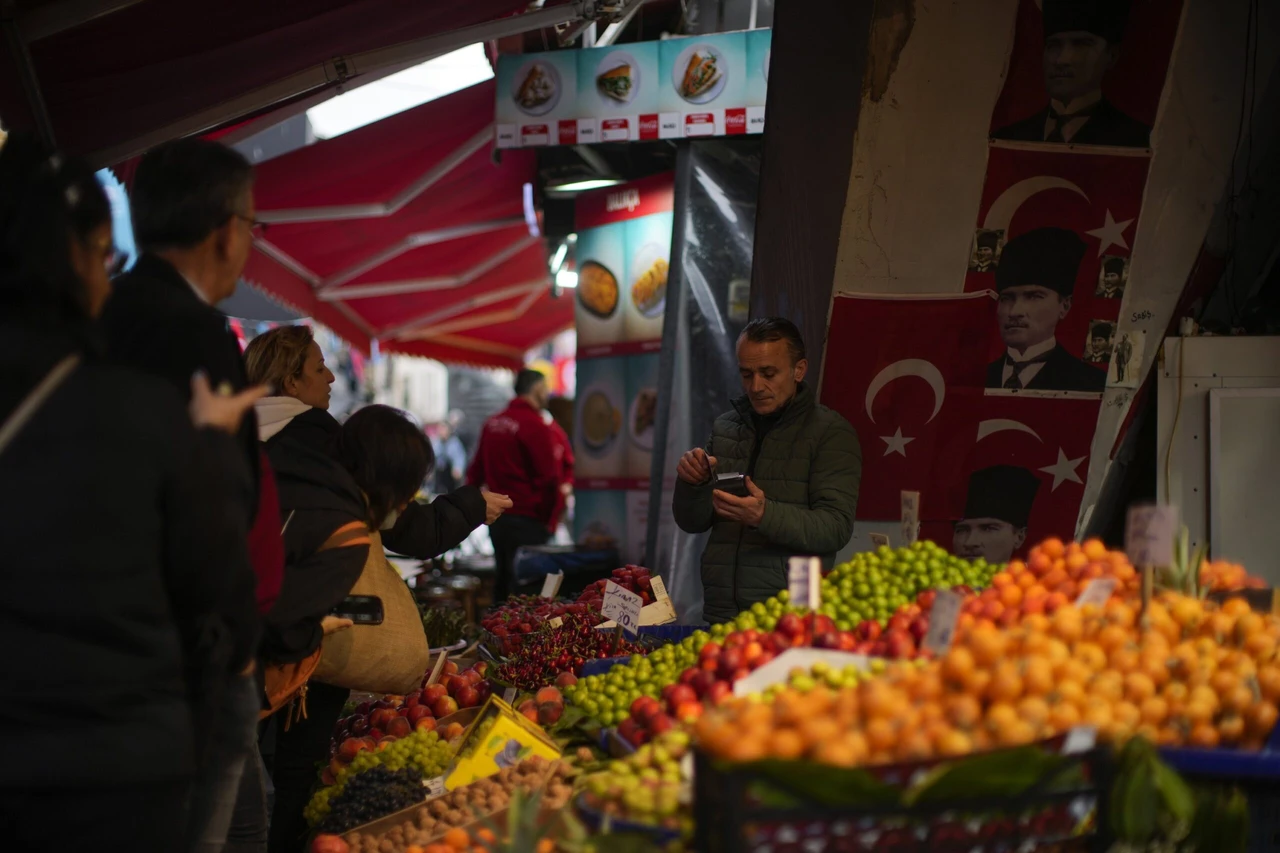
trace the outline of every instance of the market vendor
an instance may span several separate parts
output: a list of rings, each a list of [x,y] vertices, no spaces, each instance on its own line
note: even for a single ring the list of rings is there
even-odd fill
[[[954,527],[953,554],[973,560],[980,557],[997,564],[1008,562],[1025,541],[1032,507],[1040,483],[1036,475],[1028,469],[1010,465],[996,465],[976,471],[970,476],[964,516]]]
[[[800,331],[786,318],[765,318],[751,321],[738,339],[737,352],[744,395],[733,402],[734,409],[716,420],[709,445],[686,452],[680,460],[672,511],[678,525],[687,533],[711,532],[701,561],[705,619],[713,623],[728,621],[755,602],[763,602],[787,586],[787,561],[793,555],[819,555],[828,566],[851,537],[861,474],[861,452],[855,429],[840,415],[816,402],[814,389],[804,382],[808,366]],[[736,496],[715,486],[719,474],[746,474],[745,497]]]

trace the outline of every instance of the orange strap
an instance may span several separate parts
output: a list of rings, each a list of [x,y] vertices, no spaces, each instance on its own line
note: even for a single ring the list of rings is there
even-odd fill
[[[362,545],[367,546],[371,545],[371,540],[367,526],[361,522],[352,521],[342,526],[332,533],[317,550],[318,552],[343,547],[349,547]]]

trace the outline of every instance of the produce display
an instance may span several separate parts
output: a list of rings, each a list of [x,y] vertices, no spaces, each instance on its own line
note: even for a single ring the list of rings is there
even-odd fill
[[[562,618],[562,624],[559,628],[526,635],[519,648],[510,654],[507,660],[492,667],[491,677],[500,683],[524,690],[535,690],[554,681],[561,672],[580,673],[586,661],[630,654],[642,654],[647,650],[628,639],[615,637],[614,633],[595,629],[601,617],[585,613],[568,613]]]
[[[621,587],[640,596],[643,606],[654,602],[654,595],[651,584],[650,570],[639,566],[629,565],[625,567],[613,570],[611,578],[607,580],[598,580],[587,586],[577,599],[577,603],[586,604],[598,611],[602,604],[606,584],[610,580]]]
[[[665,733],[638,749],[633,755],[610,763],[605,770],[586,777],[583,801],[590,808],[603,815],[632,822],[679,831],[683,834],[692,834],[692,815],[690,809],[681,807],[681,791],[690,781],[682,776],[681,761],[690,749],[691,740],[688,732],[677,730]]]
[[[434,798],[410,814],[401,825],[378,834],[353,832],[345,838],[351,853],[412,853],[415,846],[425,850],[432,844],[444,844],[455,850],[472,850],[471,842],[476,839],[490,845],[496,841],[491,830],[484,829],[468,832],[465,828],[479,820],[508,807],[515,792],[543,791],[541,805],[548,809],[561,809],[568,805],[572,792],[571,778],[574,772],[567,764],[534,757],[500,771],[496,776],[476,782]],[[460,846],[465,837],[468,847]]]
[[[1157,744],[1259,749],[1275,725],[1280,694],[1280,664],[1275,660],[1280,620],[1255,614],[1237,598],[1220,608],[1174,593],[1165,593],[1151,604],[1144,617],[1151,629],[1141,630],[1133,603],[1114,599],[1103,607],[1063,605],[1051,617],[1035,614],[1011,630],[982,625],[958,633],[951,649],[940,660],[891,664],[882,676],[845,689],[781,690],[771,704],[738,700],[703,715],[696,725],[699,742],[710,754],[732,761],[799,757],[843,767],[960,756],[987,749],[1027,744],[1066,732],[1078,724],[1092,725],[1104,741],[1123,742],[1136,733]]]
[[[310,825],[316,826],[328,817],[332,806],[343,794],[348,784],[365,773],[381,767],[393,772],[408,768],[416,772],[419,779],[430,779],[441,775],[452,760],[454,749],[433,730],[414,732],[404,738],[382,743],[375,749],[367,748],[358,750],[350,762],[335,774],[334,782],[317,790],[303,813]],[[375,811],[380,804],[362,799],[357,810],[362,814]],[[418,787],[421,797],[425,798],[425,788]]]
[[[420,606],[423,625],[429,646],[433,648],[442,648],[455,645],[467,636],[468,624],[465,612],[459,608],[449,607],[434,607]]]
[[[424,794],[422,773],[415,768],[409,767],[393,770],[386,766],[378,766],[359,774],[348,781],[341,792],[328,801],[328,812],[318,825],[318,830],[325,833],[340,833],[357,826],[408,807],[423,800]]]
[[[552,619],[576,615],[596,614],[598,624],[600,620],[598,607],[593,610],[587,603],[558,601],[553,599],[530,595],[509,597],[503,604],[489,612],[481,621],[481,626],[490,634],[495,653],[510,654],[517,650],[528,635],[546,630]]]

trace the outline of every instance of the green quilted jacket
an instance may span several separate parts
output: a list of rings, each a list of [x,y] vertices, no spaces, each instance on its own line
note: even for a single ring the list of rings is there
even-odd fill
[[[713,512],[711,483],[695,486],[678,479],[673,500],[673,516],[681,529],[691,534],[712,531],[701,562],[705,618],[712,624],[729,620],[755,602],[764,601],[787,586],[787,560],[794,555],[821,556],[828,568],[852,535],[861,471],[861,453],[856,431],[841,415],[816,403],[811,388],[802,382],[795,398],[763,439],[752,479],[768,499],[763,518],[758,529],[718,519]],[[717,460],[717,473],[746,473],[756,438],[749,401],[745,396],[734,401],[734,410],[717,419],[706,451]]]

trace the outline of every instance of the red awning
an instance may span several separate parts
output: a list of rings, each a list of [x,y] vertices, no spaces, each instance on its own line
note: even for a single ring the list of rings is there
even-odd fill
[[[346,82],[364,82],[457,46],[447,37],[460,29],[485,24],[494,33],[457,33],[458,39],[480,41],[574,17],[573,7],[550,5],[537,13],[508,17],[528,7],[528,0],[152,0],[16,0],[16,31],[21,34],[58,146],[68,152],[93,156],[103,165],[115,164],[166,139],[215,130],[293,103],[325,98]],[[0,119],[8,128],[38,128],[38,119],[22,82],[23,57],[9,39],[0,39]]]
[[[544,240],[531,234],[524,203],[525,185],[534,181],[535,161],[532,151],[504,151],[494,164],[492,114],[495,86],[491,81],[262,164],[258,169],[256,195],[259,219],[270,224],[250,259],[244,278],[365,349],[374,337],[387,350],[479,365],[518,367],[526,352],[573,324],[572,300],[551,298]]]

